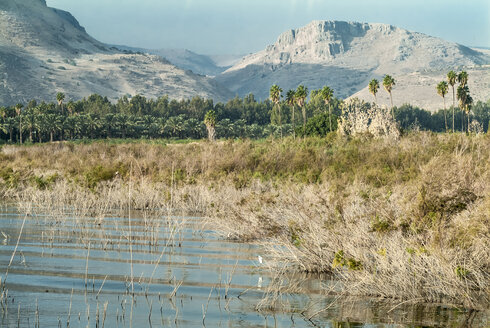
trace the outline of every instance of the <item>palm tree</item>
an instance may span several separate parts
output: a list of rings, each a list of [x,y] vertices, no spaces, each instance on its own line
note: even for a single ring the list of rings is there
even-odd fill
[[[391,107],[392,115],[393,119],[395,118],[394,115],[393,103],[392,96],[392,89],[396,84],[394,79],[389,75],[385,75],[384,79],[383,80],[383,85],[385,89],[390,95]]]
[[[445,96],[448,91],[448,86],[447,82],[443,81],[442,81],[437,85],[436,90],[437,88],[437,93],[443,98],[444,106],[444,111],[445,125],[445,129],[447,133],[447,120],[446,113]]]
[[[295,91],[293,90],[288,90],[287,94],[286,95],[286,103],[291,107],[292,113],[292,121],[293,135],[293,139],[295,139],[295,100],[296,102],[295,95]]]
[[[216,112],[213,110],[209,110],[206,114],[204,119],[204,123],[206,126],[208,133],[208,137],[211,142],[213,142],[215,138],[215,128],[217,119]]]
[[[458,74],[457,79],[459,83],[462,88],[467,88],[468,78],[468,74],[466,71],[462,71]],[[464,109],[462,106],[460,109],[462,112],[462,133],[464,130]],[[466,91],[469,96],[469,90],[466,90]]]
[[[451,85],[453,93],[453,98],[452,115],[453,113],[452,122],[452,130],[454,133],[455,127],[455,117],[454,113],[455,109],[455,91],[454,87],[456,83],[457,75],[454,71],[450,70],[452,71],[448,72],[447,77],[449,85]]]
[[[321,91],[321,95],[326,105],[327,104],[328,104],[329,110],[329,121],[330,131],[332,131],[331,108],[331,101],[333,97],[333,90],[327,86],[324,86],[322,90]]]
[[[304,138],[306,135],[306,113],[305,102],[308,95],[308,90],[305,86],[301,85],[299,85],[297,89],[295,94],[295,98],[299,107],[301,108],[303,117],[303,132]]]
[[[470,94],[468,93],[465,106],[465,111],[467,115],[468,123],[468,133],[470,133],[470,114],[473,102],[473,100]]]
[[[19,118],[19,139],[21,145],[22,143],[22,115],[21,117],[23,105],[19,103],[15,105],[15,109],[17,114]]]
[[[13,131],[17,125],[17,122],[15,118],[13,117],[6,117],[4,121],[4,128],[8,130],[10,139],[9,140],[10,143],[14,142],[13,141]]]
[[[376,79],[372,79],[369,84],[368,86],[369,90],[370,93],[373,94],[373,95],[375,99],[375,103],[377,103],[377,99],[376,95],[379,89],[379,81]]]
[[[460,109],[462,112],[463,119],[462,120],[462,132],[464,132],[464,112],[467,108],[469,100],[468,96],[469,97],[471,98],[469,94],[469,90],[467,86],[464,86],[464,88],[461,84],[457,89],[457,97],[459,101],[459,105]]]
[[[461,86],[464,87],[467,85],[468,81],[468,73],[465,71],[463,71],[459,73],[457,79]]]
[[[63,102],[65,98],[65,97],[64,93],[60,92],[58,92],[56,98],[61,109],[61,113],[64,114],[63,107]]]
[[[26,117],[25,127],[29,132],[29,139],[32,144],[33,142],[33,131],[37,129],[38,121],[36,117],[37,115],[37,106],[36,108],[30,109],[27,114]]]
[[[90,138],[93,139],[95,138],[95,132],[102,127],[102,123],[98,115],[92,113],[88,113],[90,114],[85,115],[85,123],[90,135]]]
[[[281,114],[281,106],[279,106],[279,103],[282,96],[282,94],[280,94],[284,91],[277,85],[275,84],[271,86],[270,91],[270,97],[271,101],[275,104],[276,108],[278,108],[279,118],[280,134],[282,139],[282,133]]]

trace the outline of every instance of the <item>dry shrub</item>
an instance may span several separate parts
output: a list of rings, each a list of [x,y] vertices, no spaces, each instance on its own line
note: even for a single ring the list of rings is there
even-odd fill
[[[342,113],[339,120],[339,132],[343,135],[355,135],[368,133],[377,138],[383,137],[395,140],[401,136],[395,120],[391,115],[388,108],[379,106],[375,104],[369,104],[357,98],[353,98],[344,102],[342,108]]]

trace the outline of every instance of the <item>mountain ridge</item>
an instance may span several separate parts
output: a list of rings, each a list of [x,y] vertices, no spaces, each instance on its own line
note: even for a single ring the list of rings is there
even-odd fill
[[[488,80],[481,71],[488,72],[484,66],[490,64],[490,56],[482,52],[454,43],[420,33],[406,30],[388,24],[335,21],[314,21],[302,27],[286,31],[279,36],[274,44],[269,45],[263,50],[245,57],[238,63],[216,78],[218,82],[227,85],[230,90],[242,96],[251,91],[260,99],[268,98],[268,88],[273,84],[280,84],[285,90],[294,89],[300,84],[304,84],[311,89],[316,89],[326,85],[333,87],[338,97],[348,97],[354,94],[371,101],[363,92],[371,78],[381,79],[385,74],[390,74],[404,82],[396,88],[415,86],[422,82],[428,88],[420,99],[411,99],[407,93],[394,102],[399,105],[408,102],[434,109],[438,107],[438,96],[434,91],[435,75],[440,74],[439,80],[445,79],[445,70],[464,68],[470,70],[470,83],[483,88],[480,92],[475,88],[477,100],[490,93]]]
[[[0,5],[0,104],[5,105],[32,100],[54,100],[57,92],[64,92],[68,99],[80,99],[94,93],[98,93],[114,100],[122,96],[139,94],[151,98],[167,95],[175,99],[190,98],[197,96],[213,99],[217,101],[225,101],[234,95],[212,79],[178,68],[160,57],[146,54],[131,54],[123,52],[98,41],[87,34],[85,30],[71,14],[65,11],[47,7],[44,0],[1,0]]]

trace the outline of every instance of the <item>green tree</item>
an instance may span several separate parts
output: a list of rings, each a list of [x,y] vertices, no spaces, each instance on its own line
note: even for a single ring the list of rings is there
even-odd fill
[[[376,79],[372,79],[369,84],[368,86],[369,90],[370,93],[373,94],[373,95],[375,99],[375,103],[377,103],[377,97],[376,95],[379,89],[379,81]]]
[[[280,135],[282,139],[282,131],[281,112],[281,106],[279,106],[280,100],[282,96],[282,94],[283,90],[277,85],[275,84],[271,86],[270,91],[270,99],[276,108],[277,112],[278,111],[279,117]]]
[[[291,118],[293,130],[293,137],[295,140],[295,104],[296,100],[295,95],[295,91],[293,90],[288,90],[288,92],[286,94],[286,103],[290,106],[292,114],[292,120]]]
[[[19,119],[19,139],[21,145],[22,143],[22,111],[23,105],[19,103],[15,105],[15,109],[18,117]]]
[[[305,86],[301,85],[299,85],[296,91],[295,96],[296,101],[299,107],[301,108],[303,117],[303,131],[305,131],[306,127],[306,109],[305,105],[306,99],[308,95],[308,90]]]
[[[453,97],[452,114],[452,130],[454,133],[455,127],[455,89],[454,87],[456,83],[457,77],[457,75],[452,69],[449,73],[448,71],[447,77],[449,85],[451,85],[453,93]]]
[[[458,74],[458,81],[462,87],[463,87],[467,86],[468,80],[468,73],[465,71],[463,71]]]
[[[56,96],[57,101],[59,106],[60,106],[61,110],[61,113],[64,114],[63,106],[63,102],[65,98],[65,94],[61,92],[58,92]]]
[[[445,129],[447,133],[448,126],[447,128],[446,104],[445,106],[445,95],[447,94],[448,90],[448,86],[447,82],[443,81],[442,81],[437,85],[436,90],[437,88],[437,93],[443,98],[444,108]]]
[[[209,110],[206,114],[204,119],[204,123],[206,126],[208,134],[208,139],[212,142],[214,141],[215,137],[215,130],[217,118],[216,113],[214,110]]]
[[[460,109],[462,112],[462,132],[464,132],[464,112],[468,112],[468,132],[469,130],[469,112],[472,101],[472,99],[469,93],[469,90],[467,85],[463,86],[464,85],[460,85],[457,89],[457,97],[459,101],[459,105]]]
[[[33,108],[29,110],[25,116],[25,122],[24,126],[29,132],[29,139],[32,144],[33,142],[33,131],[37,130],[38,128],[38,122],[37,118],[38,112],[37,108]]]
[[[389,75],[385,75],[385,76],[383,80],[383,85],[385,89],[389,94],[390,95],[391,109],[392,113],[392,117],[395,118],[394,113],[394,109],[392,97],[392,89],[396,84],[395,80]]]
[[[327,86],[324,86],[321,92],[322,97],[326,105],[328,105],[329,111],[329,125],[330,131],[333,131],[332,126],[332,121],[331,116],[332,118],[331,105],[331,101],[333,97],[333,90]]]

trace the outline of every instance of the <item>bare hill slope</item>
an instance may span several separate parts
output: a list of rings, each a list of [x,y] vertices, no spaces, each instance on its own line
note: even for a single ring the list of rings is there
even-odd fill
[[[218,100],[225,100],[233,96],[228,90],[209,78],[179,69],[160,57],[142,54],[129,54],[106,45],[90,37],[70,13],[47,7],[44,0],[0,0],[0,104],[12,104],[20,101],[25,102],[33,98],[40,100],[53,100],[57,92],[65,92],[70,99],[78,99],[96,93],[115,99],[125,94],[141,94],[148,97],[157,97],[167,94],[172,98],[187,98],[197,95]]]

